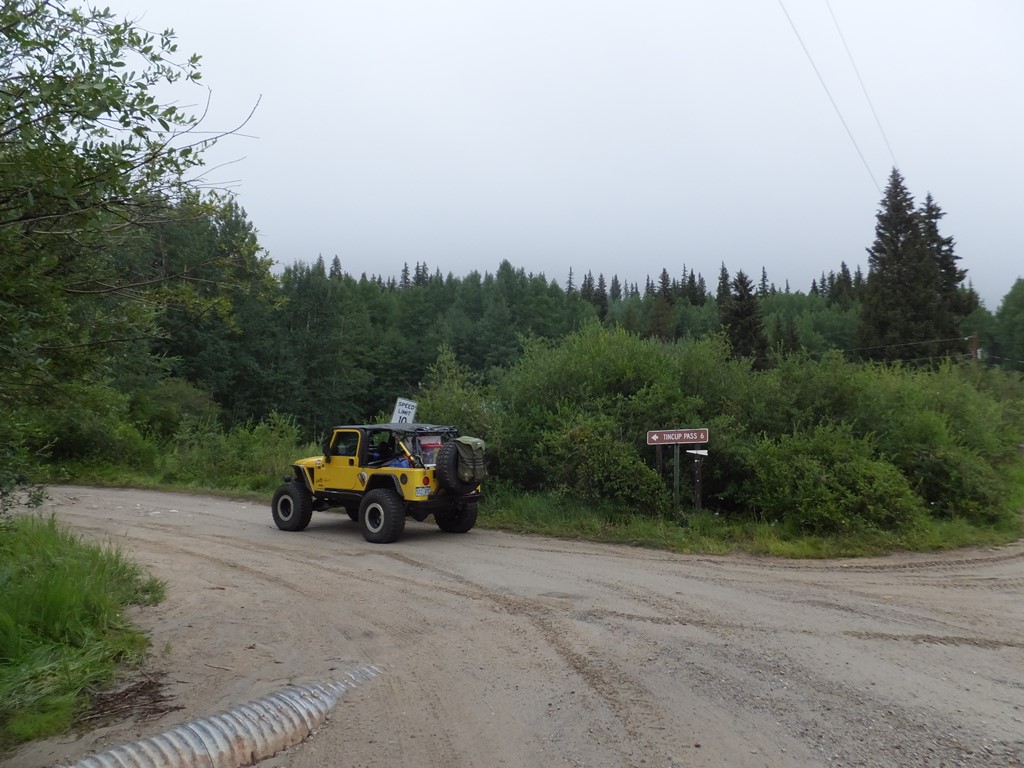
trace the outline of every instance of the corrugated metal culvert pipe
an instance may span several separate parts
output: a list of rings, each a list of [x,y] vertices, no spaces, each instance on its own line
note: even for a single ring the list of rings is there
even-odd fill
[[[382,671],[374,665],[347,672],[345,680],[309,685],[296,685],[219,714],[195,720],[155,736],[126,744],[86,758],[75,764],[72,768],[235,768],[252,765],[302,741],[323,723],[346,691],[379,675]]]

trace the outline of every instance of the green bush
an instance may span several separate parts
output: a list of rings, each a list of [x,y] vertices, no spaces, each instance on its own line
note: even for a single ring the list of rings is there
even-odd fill
[[[462,435],[473,435],[488,440],[494,432],[496,413],[489,389],[476,381],[468,368],[458,363],[450,347],[443,345],[434,364],[429,367],[426,384],[422,386],[417,397],[418,407],[418,420],[429,423],[457,426]]]
[[[295,457],[300,433],[293,418],[272,413],[267,419],[256,424],[248,423],[225,432],[214,422],[186,418],[158,461],[161,480],[168,483],[251,491],[272,489],[280,480]]]
[[[31,423],[29,433],[35,436],[35,441],[28,446],[36,455],[44,455],[58,461],[88,461],[98,463],[109,460],[120,461],[128,451],[122,445],[137,447],[138,432],[131,424],[127,415],[128,407],[127,398],[111,388],[89,383],[68,383],[63,386],[62,399],[57,407],[27,409],[26,413]]]
[[[577,499],[597,505],[620,505],[624,510],[650,516],[664,515],[670,507],[666,486],[656,472],[645,464],[633,446],[623,438],[614,420],[607,416],[576,413],[565,421],[561,427],[543,433],[536,447],[536,460],[540,467],[547,468],[547,489],[573,495]]]
[[[525,488],[542,488],[547,481],[547,468],[536,460],[536,446],[542,435],[562,432],[577,412],[603,414],[614,421],[616,433],[648,467],[653,463],[654,451],[644,443],[648,429],[707,426],[714,415],[722,413],[726,390],[746,375],[744,365],[729,360],[728,349],[717,336],[698,342],[667,344],[625,332],[591,325],[553,345],[545,342],[528,343],[522,360],[505,376],[496,390],[498,415],[492,440],[501,474]]]
[[[162,440],[172,437],[179,429],[184,419],[190,419],[201,422],[213,422],[219,417],[219,408],[208,393],[182,379],[170,378],[166,380],[145,384],[132,394],[130,405],[130,418],[148,434]]]
[[[654,451],[643,443],[646,430],[664,427],[708,427],[713,435],[703,473],[704,497],[709,506],[737,517],[756,516],[773,497],[773,489],[761,487],[772,476],[752,469],[770,460],[764,441],[785,447],[787,462],[811,478],[822,467],[836,466],[837,487],[801,488],[808,520],[796,524],[800,530],[845,530],[866,526],[895,531],[924,509],[938,520],[962,516],[985,526],[1007,514],[1004,463],[1016,460],[1023,422],[1020,383],[969,365],[950,364],[934,370],[849,362],[837,351],[815,360],[804,354],[779,357],[773,369],[754,373],[746,363],[730,360],[726,343],[717,335],[698,341],[666,343],[592,325],[558,342],[528,343],[522,358],[497,385],[491,410],[483,393],[475,409],[495,415],[488,438],[499,475],[527,490],[570,488],[584,494],[583,483],[603,466],[584,450],[587,473],[554,481],[551,462],[563,459],[574,439],[600,446],[597,436],[609,439],[605,456],[629,469],[606,472],[603,492],[621,499],[628,475],[644,478],[654,462]],[[815,453],[819,444],[805,435],[828,434],[840,424],[848,439],[840,442],[849,457]],[[817,519],[810,508],[814,498],[828,506],[820,515],[836,514],[831,523]],[[897,509],[887,514],[878,500],[890,494]],[[636,493],[649,499],[649,488]]]
[[[933,410],[918,407],[900,409],[890,415],[884,431],[873,435],[876,452],[899,468],[926,504],[933,516],[945,518],[960,515],[981,521],[989,515],[996,515],[1006,488],[992,464],[986,461],[975,451],[960,444],[956,438],[946,416]]]
[[[849,426],[830,426],[824,425],[776,439],[761,439],[751,453],[752,467],[756,480],[751,498],[752,504],[769,520],[780,520],[790,533],[818,535],[854,534],[879,530],[895,531],[907,529],[919,524],[925,512],[924,506],[903,475],[891,464],[874,458],[872,444],[855,436]]]

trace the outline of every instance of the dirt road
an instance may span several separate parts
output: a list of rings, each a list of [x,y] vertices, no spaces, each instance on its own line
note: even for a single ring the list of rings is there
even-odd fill
[[[307,531],[292,535],[273,528],[268,505],[142,491],[56,488],[46,510],[87,537],[111,540],[169,584],[166,603],[137,612],[137,621],[153,635],[152,670],[163,670],[168,703],[181,708],[150,719],[128,719],[80,735],[29,746],[5,761],[16,768],[54,765],[252,700],[294,682],[315,682],[370,663],[384,674],[346,695],[327,725],[308,740],[260,765],[284,768],[335,766],[732,766],[1022,766],[1024,757],[1024,544],[983,551],[822,562],[688,556],[475,530],[465,536],[442,534],[431,524],[410,523],[400,543],[368,545],[347,517],[316,513]]]

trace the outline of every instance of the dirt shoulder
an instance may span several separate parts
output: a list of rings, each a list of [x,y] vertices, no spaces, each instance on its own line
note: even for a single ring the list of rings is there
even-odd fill
[[[476,530],[466,535],[442,534],[434,525],[410,523],[400,543],[368,545],[348,517],[316,513],[308,530],[294,535],[276,530],[267,505],[159,492],[61,487],[44,510],[87,537],[113,542],[169,584],[166,603],[135,612],[134,618],[153,638],[149,677],[161,679],[163,700],[73,736],[29,745],[4,761],[12,768],[33,768],[72,763],[87,755],[254,699],[287,685],[333,679],[351,669],[375,663],[384,673],[345,696],[328,724],[309,740],[260,765],[295,768],[319,766],[728,766],[913,765],[1021,766],[1024,756],[1024,543],[991,550],[825,562],[795,562],[744,557],[700,557]]]

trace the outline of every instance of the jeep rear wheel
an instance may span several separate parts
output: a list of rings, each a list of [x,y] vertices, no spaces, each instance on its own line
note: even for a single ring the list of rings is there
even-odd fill
[[[477,520],[478,508],[476,503],[471,503],[459,508],[435,511],[434,516],[437,526],[443,531],[451,533],[465,533],[473,528]]]
[[[282,484],[275,492],[272,503],[272,513],[274,521],[279,529],[292,532],[304,530],[309,524],[312,513],[312,499],[308,491],[297,482],[289,481]]]
[[[405,510],[401,499],[394,490],[381,488],[366,492],[359,510],[359,522],[364,538],[371,543],[392,543],[401,536],[405,525]]]

